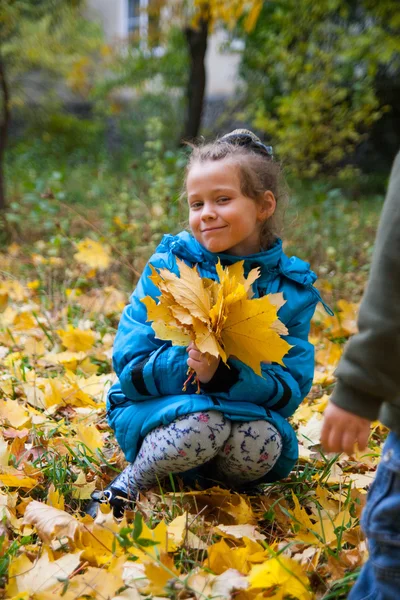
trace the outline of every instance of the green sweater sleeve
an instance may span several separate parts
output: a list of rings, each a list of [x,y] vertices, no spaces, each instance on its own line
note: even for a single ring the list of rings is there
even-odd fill
[[[338,381],[331,399],[333,403],[344,409],[371,420],[377,419],[383,403],[388,403],[400,406],[400,151],[394,163],[378,229],[368,285],[361,303],[358,322],[359,332],[349,342],[336,372]],[[390,427],[398,428],[400,423],[386,423]]]

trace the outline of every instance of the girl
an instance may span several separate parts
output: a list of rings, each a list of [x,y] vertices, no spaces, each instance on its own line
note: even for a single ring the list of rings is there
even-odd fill
[[[186,185],[191,233],[185,231],[176,236],[166,235],[147,265],[121,318],[114,346],[113,364],[119,380],[110,390],[108,398],[108,417],[117,439],[130,464],[104,492],[95,492],[88,513],[95,515],[99,502],[107,501],[113,506],[114,514],[121,514],[126,503],[170,473],[193,473],[233,486],[275,481],[288,475],[297,459],[298,447],[295,432],[287,421],[311,388],[314,366],[314,350],[308,339],[310,321],[320,297],[313,285],[316,277],[307,263],[295,257],[287,258],[277,235],[278,213],[283,206],[280,165],[272,158],[272,151],[249,130],[236,130],[211,143],[194,148],[186,172]],[[157,268],[166,268],[178,274],[176,258],[182,259],[190,266],[197,265],[201,276],[216,279],[216,264],[219,258],[223,266],[244,260],[245,276],[252,268],[261,267],[261,276],[253,283],[254,297],[282,291],[286,302],[279,312],[279,318],[288,328],[287,342],[293,346],[284,359],[285,368],[277,364],[262,363],[263,377],[258,376],[245,364],[233,357],[228,360],[229,368],[218,359],[200,353],[193,343],[187,349],[156,339],[141,298],[147,295],[156,298],[161,294],[150,279],[150,264]],[[197,395],[195,386],[182,390],[188,367],[195,369],[202,393]]]

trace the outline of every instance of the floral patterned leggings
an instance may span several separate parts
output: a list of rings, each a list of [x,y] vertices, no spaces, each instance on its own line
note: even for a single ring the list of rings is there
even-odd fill
[[[112,487],[124,492],[130,499],[140,491],[151,487],[170,473],[177,474],[208,463],[207,473],[209,477],[234,486],[257,480],[270,471],[280,456],[282,448],[282,439],[276,428],[266,421],[232,422],[216,411],[208,411],[186,415],[165,426],[159,426],[146,435],[136,458],[112,483]]]

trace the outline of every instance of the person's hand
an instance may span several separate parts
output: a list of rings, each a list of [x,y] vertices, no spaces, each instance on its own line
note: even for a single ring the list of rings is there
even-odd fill
[[[196,373],[198,380],[202,383],[207,383],[211,380],[217,369],[220,361],[220,357],[217,358],[207,353],[201,353],[193,341],[187,348],[187,350],[189,357],[187,361],[188,366],[192,368]]]
[[[324,420],[321,435],[321,443],[325,451],[330,452],[344,452],[350,455],[353,453],[355,444],[357,441],[359,450],[363,450],[366,448],[370,432],[370,426],[371,422],[367,419],[358,416],[335,405],[336,404],[330,403],[324,413]]]

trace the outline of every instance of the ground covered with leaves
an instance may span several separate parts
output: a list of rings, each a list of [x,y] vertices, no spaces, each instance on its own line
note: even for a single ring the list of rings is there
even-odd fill
[[[103,489],[125,464],[106,421],[106,393],[114,378],[111,365],[113,337],[122,310],[128,299],[120,286],[115,256],[106,245],[87,238],[71,244],[68,254],[59,252],[48,242],[39,241],[28,257],[23,247],[13,244],[0,256],[0,421],[1,425],[0,444],[0,581],[2,597],[23,600],[78,599],[82,598],[139,600],[149,597],[167,597],[181,600],[214,598],[243,600],[286,599],[302,600],[344,598],[366,556],[366,546],[358,523],[368,488],[376,468],[386,431],[375,423],[367,452],[350,456],[324,456],[318,444],[322,413],[334,385],[334,370],[346,341],[356,330],[357,303],[339,300],[335,317],[330,317],[319,307],[313,322],[311,340],[316,346],[316,370],[312,391],[292,419],[300,443],[300,459],[295,470],[285,481],[264,486],[251,496],[216,487],[206,490],[183,488],[179,479],[171,480],[141,496],[134,511],[128,512],[122,521],[116,521],[106,505],[95,520],[82,513],[93,489]],[[332,290],[328,278],[319,285],[326,298],[332,301]]]

